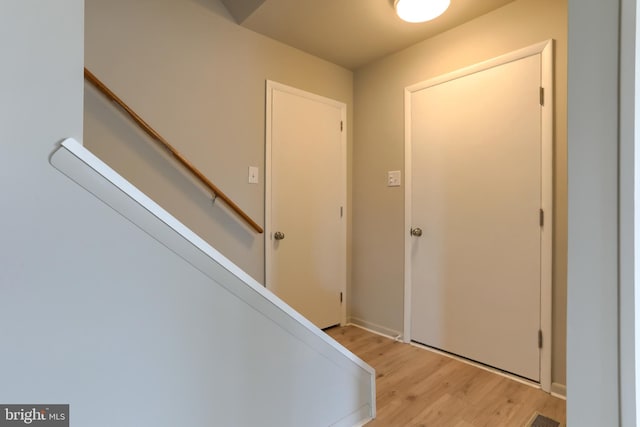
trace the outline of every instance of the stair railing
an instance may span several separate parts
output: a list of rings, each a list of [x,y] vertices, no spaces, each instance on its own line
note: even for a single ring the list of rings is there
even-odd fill
[[[215,200],[220,199],[253,228],[257,233],[263,233],[263,228],[258,224],[248,215],[234,202],[179,152],[164,138],[146,122],[131,108],[92,73],[86,67],[84,70],[84,77],[88,81],[104,95],[113,102],[117,104],[122,110],[128,114],[133,121],[155,141],[170,152],[172,156],[211,192]]]

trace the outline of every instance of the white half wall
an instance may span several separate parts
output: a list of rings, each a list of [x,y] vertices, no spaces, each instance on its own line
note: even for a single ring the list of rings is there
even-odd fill
[[[67,137],[82,139],[83,59],[83,0],[65,0],[49,3],[30,0],[3,1],[0,17],[0,47],[4,55],[0,72],[0,147],[1,240],[0,249],[0,365],[3,369],[0,391],[0,404],[70,404],[71,426],[302,426],[355,425],[373,415],[373,377],[370,369],[273,297],[210,247],[194,244],[198,239],[166,217],[161,222],[150,201],[134,203],[127,193],[96,172],[97,165],[106,166],[94,157],[80,158],[78,153],[89,153],[77,143],[74,151],[58,144]],[[52,166],[50,162],[80,181],[99,194],[111,195],[105,204]],[[114,209],[127,205],[130,220]],[[119,177],[111,170],[112,181]]]
[[[638,387],[640,360],[640,339],[638,339],[640,313],[637,308],[640,295],[637,290],[638,276],[640,269],[640,257],[637,249],[640,243],[640,231],[636,224],[640,224],[640,198],[638,194],[640,178],[640,154],[637,148],[639,142],[637,129],[640,123],[640,92],[639,87],[640,77],[637,72],[640,59],[637,26],[638,17],[637,0],[621,0],[620,39],[620,102],[619,195],[620,273],[619,309],[620,363],[620,406],[621,426],[637,426],[640,422]]]
[[[568,270],[567,351],[567,425],[577,427],[620,426],[619,329],[619,263],[620,257],[619,234],[619,101],[620,3],[595,0],[569,0],[568,72]]]

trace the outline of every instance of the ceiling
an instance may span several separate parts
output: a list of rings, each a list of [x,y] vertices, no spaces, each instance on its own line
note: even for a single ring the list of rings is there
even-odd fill
[[[432,21],[419,24],[406,23],[398,18],[393,8],[393,0],[222,0],[240,25],[274,39],[349,69],[354,69],[452,28],[509,3],[514,0],[452,0],[449,9],[441,16]]]

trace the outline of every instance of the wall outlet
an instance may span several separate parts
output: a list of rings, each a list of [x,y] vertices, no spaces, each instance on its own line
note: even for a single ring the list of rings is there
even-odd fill
[[[401,185],[401,171],[388,171],[387,182],[387,186],[390,187],[397,187]]]

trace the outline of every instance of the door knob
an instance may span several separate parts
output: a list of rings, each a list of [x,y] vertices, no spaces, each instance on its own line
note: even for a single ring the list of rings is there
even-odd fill
[[[275,232],[273,237],[274,237],[275,240],[283,240],[285,238],[285,234],[282,232],[278,231],[276,232]]]
[[[416,227],[411,229],[411,235],[414,236],[418,237],[422,236],[422,232],[421,228]]]

